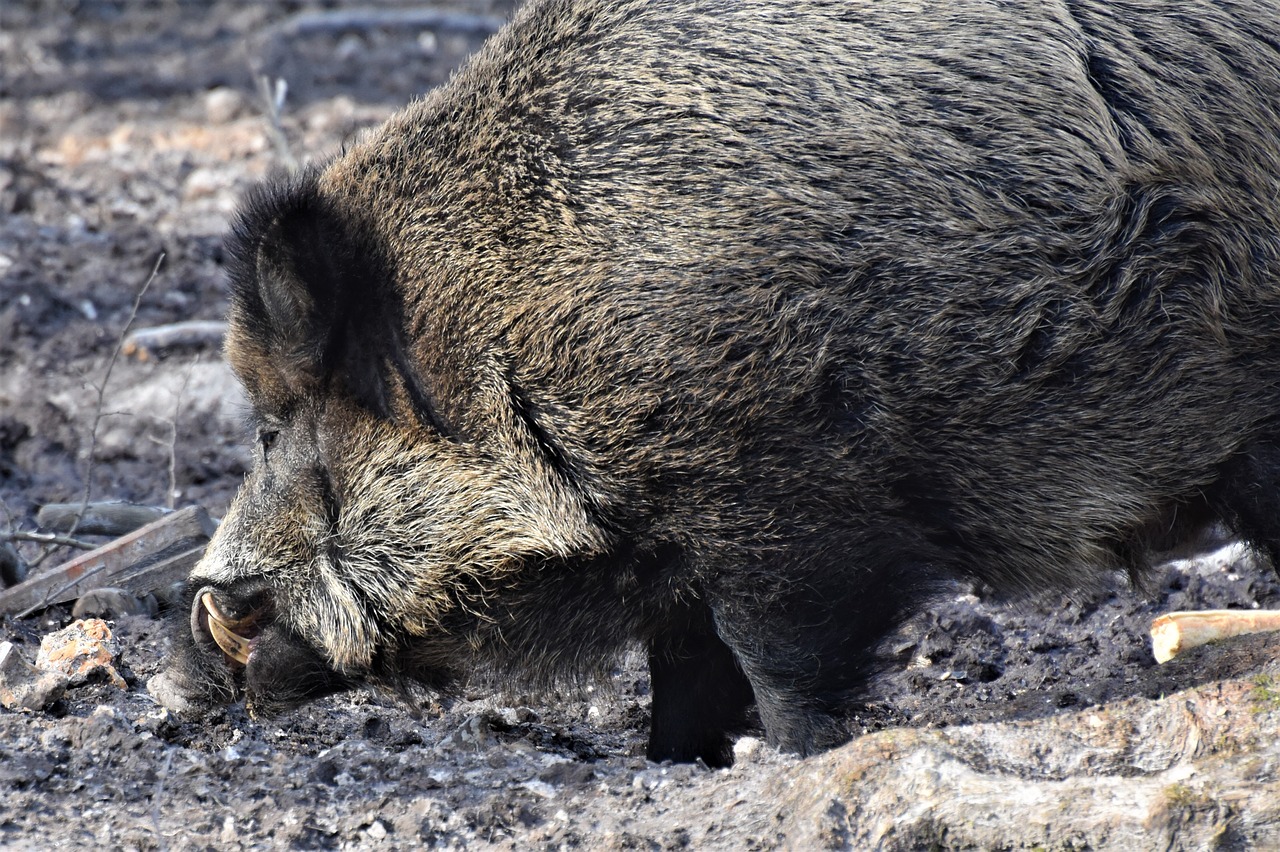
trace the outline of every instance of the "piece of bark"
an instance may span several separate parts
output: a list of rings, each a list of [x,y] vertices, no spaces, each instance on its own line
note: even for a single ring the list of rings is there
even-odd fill
[[[90,504],[76,503],[45,504],[37,513],[36,523],[42,529],[65,533],[74,529],[77,534],[90,535],[121,536],[154,522],[168,514],[170,510],[160,507],[117,502],[99,502]]]
[[[154,327],[135,330],[126,337],[121,348],[122,354],[145,361],[163,351],[175,348],[220,347],[228,326],[222,321],[192,320]]]
[[[1155,619],[1150,628],[1154,657],[1158,663],[1167,662],[1180,652],[1212,642],[1235,636],[1280,630],[1280,611],[1254,610],[1206,610],[1168,613]]]
[[[0,592],[0,615],[11,614],[22,617],[50,605],[72,600],[92,589],[108,586],[120,588],[136,594],[144,594],[181,580],[202,554],[216,526],[201,507],[190,507],[175,512],[59,566]]]

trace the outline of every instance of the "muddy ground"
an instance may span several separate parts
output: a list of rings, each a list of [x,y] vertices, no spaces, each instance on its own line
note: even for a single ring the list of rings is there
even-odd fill
[[[41,504],[91,497],[224,511],[248,464],[240,396],[212,344],[112,361],[139,293],[162,254],[163,266],[140,298],[133,328],[221,316],[226,306],[220,240],[239,194],[264,174],[332,153],[415,94],[439,83],[512,9],[504,0],[459,2],[438,26],[370,26],[368,13],[398,10],[401,4],[157,0],[148,3],[3,0],[0,11],[0,532],[31,531]],[[161,622],[134,615],[114,622],[127,691],[101,681],[78,687],[41,713],[0,712],[0,848],[211,849],[266,848],[787,848],[770,770],[797,762],[742,742],[739,764],[730,770],[648,764],[643,757],[648,681],[638,658],[622,660],[611,681],[572,695],[533,695],[479,688],[462,700],[408,709],[385,697],[361,693],[327,699],[274,722],[255,722],[235,707],[200,724],[179,722],[148,697],[144,684],[165,658]],[[1152,663],[1144,632],[1153,615],[1172,608],[1280,607],[1280,584],[1238,548],[1160,569],[1145,594],[1116,586],[1071,598],[1054,592],[1015,602],[993,601],[979,589],[956,587],[884,645],[885,674],[851,722],[855,731],[1041,717],[1131,696],[1157,697],[1191,683],[1240,674],[1212,654],[1176,679]],[[33,660],[41,636],[71,620],[67,608],[55,608],[25,619],[0,621],[0,634]],[[277,111],[258,80],[288,85]],[[336,14],[359,10],[364,23],[337,27]],[[40,562],[40,545],[19,542],[25,562]],[[34,569],[47,568],[70,555],[59,550]]]

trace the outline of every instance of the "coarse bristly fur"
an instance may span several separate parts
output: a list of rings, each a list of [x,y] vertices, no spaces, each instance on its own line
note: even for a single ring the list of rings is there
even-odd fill
[[[417,682],[441,689],[481,669],[543,680],[595,669],[635,641],[647,647],[654,686],[650,756],[724,764],[754,705],[771,744],[805,754],[841,740],[841,711],[863,683],[876,641],[947,576],[975,577],[1002,590],[1088,583],[1109,570],[1141,575],[1146,554],[1220,519],[1275,558],[1280,552],[1280,9],[1273,0],[1146,0],[907,3],[864,0],[534,0],[454,77],[328,165],[265,186],[248,198],[230,239],[232,306],[227,353],[259,417],[259,460],[190,581],[191,628],[182,627],[169,684],[197,705],[246,695],[264,714],[351,684]],[[197,596],[207,590],[235,620],[253,614],[252,655],[243,670],[218,652]]]

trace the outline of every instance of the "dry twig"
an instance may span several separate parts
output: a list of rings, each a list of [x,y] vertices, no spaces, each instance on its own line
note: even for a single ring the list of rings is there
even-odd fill
[[[11,588],[0,591],[0,614],[13,614],[20,619],[49,605],[72,600],[89,590],[106,586],[118,587],[133,593],[143,593],[162,588],[181,579],[202,554],[216,526],[201,507],[190,507],[166,515],[155,522],[110,542],[37,577],[32,577]]]
[[[264,74],[258,74],[257,78],[259,93],[264,105],[267,129],[267,133],[278,156],[288,171],[297,171],[298,163],[292,154],[287,137],[283,129],[282,118],[283,109],[288,89],[287,81],[281,78],[270,79]]]
[[[156,506],[147,506],[115,501],[89,503],[88,507],[78,503],[65,503],[47,504],[41,507],[36,516],[36,523],[42,529],[65,533],[79,519],[77,529],[84,535],[119,537],[157,520],[166,514],[166,509]]]
[[[191,320],[143,329],[138,329],[127,336],[122,349],[123,354],[145,361],[166,349],[203,347],[220,345],[226,333],[227,325],[224,321]]]
[[[162,251],[158,256],[150,274],[136,295],[129,315],[113,350],[101,383],[97,387],[97,398],[94,417],[90,433],[90,444],[87,457],[83,496],[81,502],[86,511],[90,501],[99,427],[105,414],[104,405],[105,391],[122,350],[125,339],[137,315],[142,299],[157,276],[166,256]],[[78,519],[69,529],[66,534],[68,538],[74,537],[79,524]]]

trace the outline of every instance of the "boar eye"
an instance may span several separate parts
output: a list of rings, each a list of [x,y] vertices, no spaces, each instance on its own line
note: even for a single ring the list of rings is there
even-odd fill
[[[261,446],[264,459],[270,449],[274,444],[279,434],[279,430],[269,429],[261,429],[258,434],[258,440]]]

